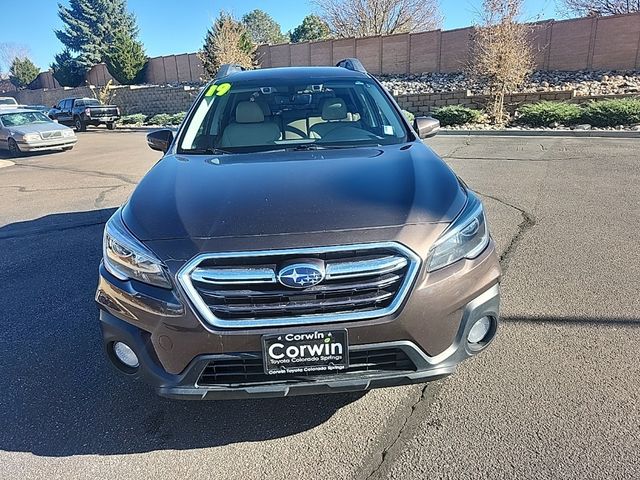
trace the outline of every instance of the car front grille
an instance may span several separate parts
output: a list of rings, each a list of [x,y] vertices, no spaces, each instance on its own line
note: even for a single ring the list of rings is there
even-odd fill
[[[340,372],[328,373],[309,372],[292,374],[269,375],[264,372],[263,360],[260,354],[246,354],[232,358],[213,360],[207,363],[197,382],[198,386],[244,385],[248,384],[306,382],[329,378],[342,378],[356,374],[360,376],[364,374],[371,375],[378,375],[387,373],[408,372],[416,371],[416,365],[401,348],[386,348],[384,349],[352,350],[349,355],[350,361],[348,368]]]
[[[61,130],[56,130],[58,131],[51,131],[43,132],[39,135],[45,140],[55,138],[59,138],[63,136],[63,134]]]
[[[399,308],[416,275],[419,261],[413,252],[399,245],[392,243],[292,250],[203,255],[191,261],[179,275],[182,284],[200,314],[211,324],[227,328],[322,323],[371,318],[391,314]],[[303,288],[292,288],[278,282],[278,273],[282,266],[292,262],[321,262],[326,273],[321,283]]]

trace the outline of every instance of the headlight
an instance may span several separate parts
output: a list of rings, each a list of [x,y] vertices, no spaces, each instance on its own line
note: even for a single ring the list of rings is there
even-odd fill
[[[171,282],[163,264],[141,243],[128,231],[121,218],[121,210],[117,210],[105,226],[103,242],[103,259],[105,267],[112,275],[121,280],[134,279],[149,284],[165,288],[171,288]]]
[[[472,192],[468,190],[468,200],[463,210],[431,248],[427,262],[427,268],[429,272],[442,268],[464,258],[471,259],[476,258],[485,249],[489,242],[489,234],[482,204],[479,198]]]
[[[40,135],[36,133],[29,133],[31,134],[27,134],[23,135],[23,140],[26,142],[40,141]]]
[[[62,131],[63,138],[64,137],[72,137],[74,136],[74,132],[70,129],[68,130],[66,129]]]

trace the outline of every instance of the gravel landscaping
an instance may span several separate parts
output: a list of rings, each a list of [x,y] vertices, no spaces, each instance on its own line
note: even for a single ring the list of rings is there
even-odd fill
[[[640,71],[579,71],[575,72],[565,71],[537,71],[532,74],[527,82],[513,93],[524,93],[566,91],[575,90],[578,96],[625,94],[640,94]],[[425,73],[413,75],[384,75],[378,76],[384,86],[395,95],[404,95],[420,93],[437,93],[469,90],[475,94],[488,94],[486,85],[467,78],[464,73]]]

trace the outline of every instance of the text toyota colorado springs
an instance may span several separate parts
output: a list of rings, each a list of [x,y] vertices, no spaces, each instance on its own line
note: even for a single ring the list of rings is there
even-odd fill
[[[97,298],[105,349],[118,370],[153,384],[159,394],[174,398],[207,399],[280,396],[350,391],[433,380],[453,373],[459,362],[483,350],[494,337],[498,323],[500,267],[480,199],[420,139],[434,134],[440,126],[434,119],[419,116],[411,127],[393,99],[356,59],[346,59],[334,67],[271,68],[249,71],[227,64],[203,90],[176,134],[164,129],[148,134],[149,146],[165,153],[106,224]]]

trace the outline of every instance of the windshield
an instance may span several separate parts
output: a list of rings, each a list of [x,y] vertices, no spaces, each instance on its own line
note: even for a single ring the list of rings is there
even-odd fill
[[[13,126],[19,126],[36,123],[47,123],[52,122],[47,116],[40,112],[25,112],[23,113],[16,113],[6,114],[0,115],[3,124],[8,127]]]
[[[240,153],[288,148],[320,148],[394,144],[406,142],[407,132],[399,115],[382,90],[375,82],[365,79],[313,79],[310,84],[284,80],[271,80],[258,83],[248,82],[226,82],[222,80],[207,86],[205,91],[187,124],[178,145],[178,152],[183,153],[233,152]]]
[[[80,99],[75,101],[75,106],[79,107],[84,106],[99,106],[101,105],[99,101],[94,99]]]
[[[0,105],[17,105],[17,103],[15,99],[11,98],[0,98]]]

